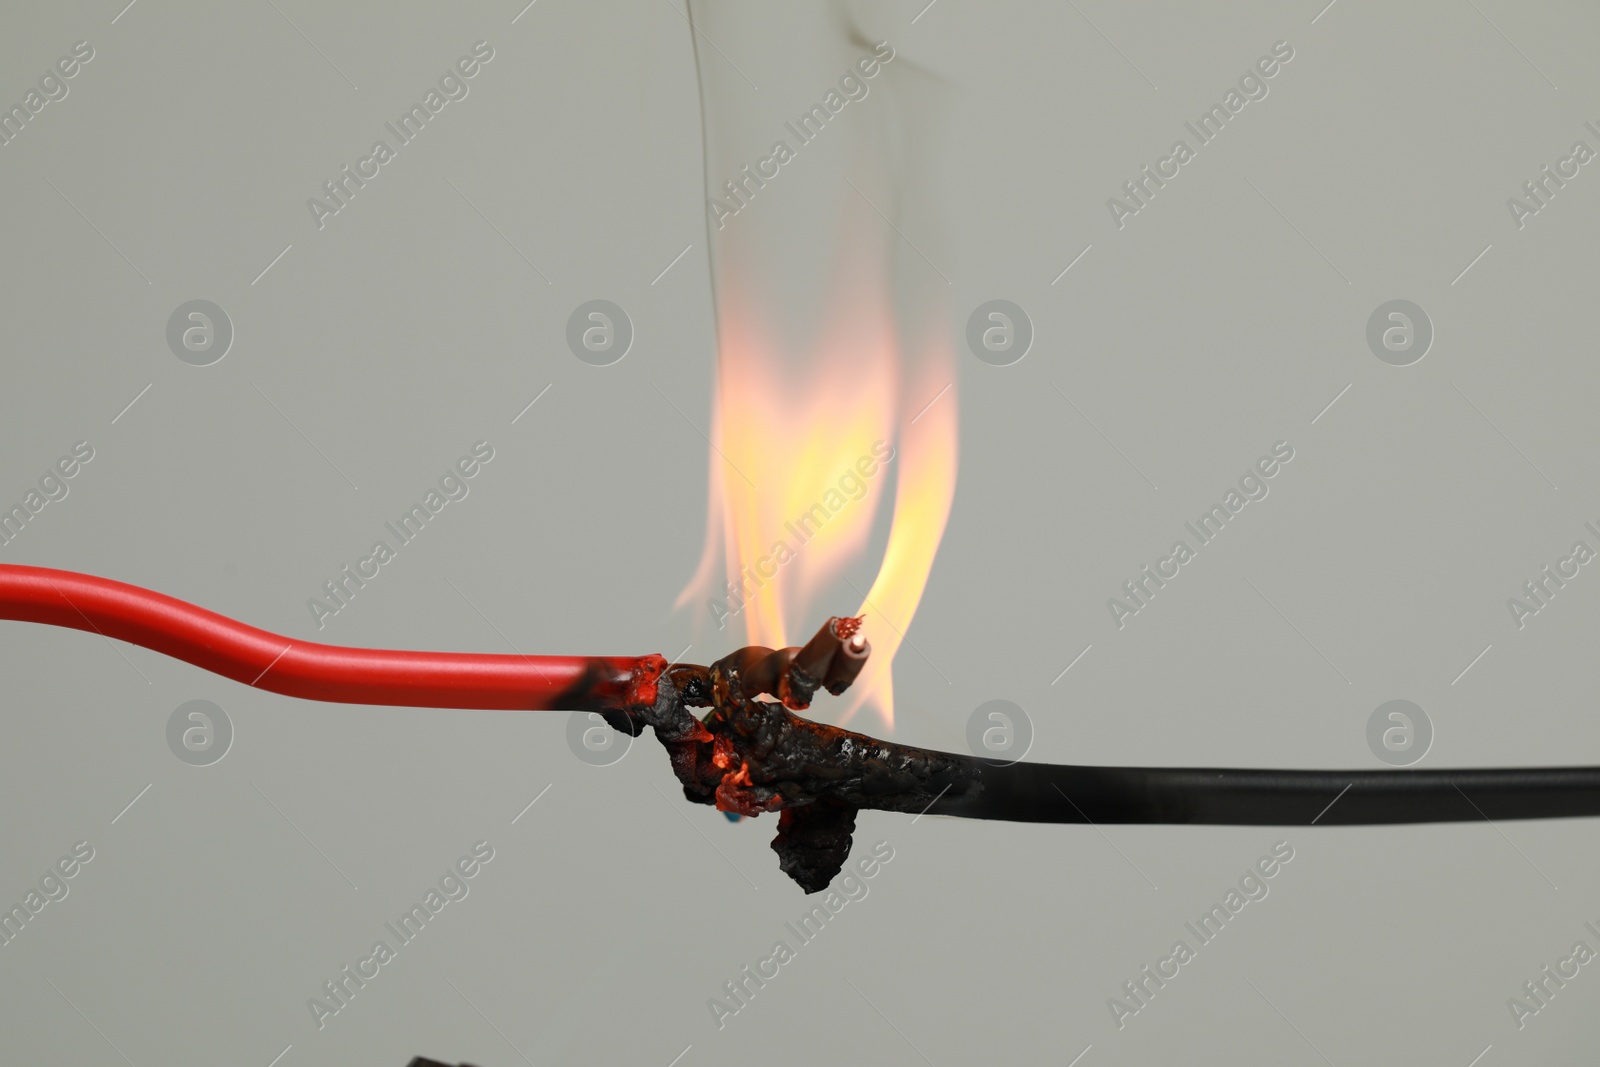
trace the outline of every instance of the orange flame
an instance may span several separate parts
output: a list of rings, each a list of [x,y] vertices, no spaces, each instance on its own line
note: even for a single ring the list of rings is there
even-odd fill
[[[847,612],[817,608],[819,596],[859,598],[873,645],[873,659],[855,686],[844,719],[869,702],[892,730],[894,714],[891,664],[920,602],[946,522],[955,486],[957,414],[952,354],[947,339],[917,341],[912,360],[904,358],[885,277],[871,268],[883,260],[856,247],[857,256],[843,264],[814,338],[801,352],[783,350],[763,323],[758,301],[743,291],[738,270],[723,271],[718,296],[719,355],[712,432],[709,511],[705,546],[697,572],[678,600],[678,606],[705,603],[725,628],[745,627],[746,643],[778,648],[805,637],[825,615]],[[864,593],[852,583],[834,589],[846,566],[865,552],[891,480],[895,498],[886,548],[877,578]]]

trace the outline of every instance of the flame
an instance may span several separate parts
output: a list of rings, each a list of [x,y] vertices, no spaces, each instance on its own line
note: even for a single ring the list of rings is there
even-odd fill
[[[887,626],[893,635],[884,633],[880,625],[872,659],[854,687],[856,693],[845,719],[869,701],[878,706],[887,727],[893,728],[894,716],[891,665],[920,602],[944,531],[954,493],[957,464],[957,424],[953,377],[935,392],[938,374],[925,372],[917,380],[929,387],[919,394],[934,397],[902,432],[899,447],[901,467],[888,542],[880,570],[858,613]],[[946,346],[922,363],[929,371],[952,368],[953,360]]]
[[[844,720],[869,703],[892,730],[894,709],[891,665],[921,600],[950,509],[955,484],[957,415],[954,362],[947,335],[922,339],[903,352],[881,248],[864,247],[858,235],[836,265],[835,279],[813,337],[799,346],[780,345],[738,270],[723,271],[718,286],[718,362],[711,441],[709,510],[705,546],[695,575],[678,600],[678,606],[707,604],[729,631],[744,627],[745,643],[780,648],[807,637],[824,616],[840,613],[838,597],[858,598],[873,645],[873,659],[854,687]],[[845,568],[866,551],[891,482],[894,488],[892,519],[880,570],[866,592],[842,579]],[[825,594],[833,609],[817,606]]]

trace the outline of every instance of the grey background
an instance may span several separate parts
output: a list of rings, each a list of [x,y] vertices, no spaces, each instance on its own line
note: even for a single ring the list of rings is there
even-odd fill
[[[953,101],[941,164],[954,332],[981,301],[1009,298],[1033,318],[1033,351],[1011,368],[960,358],[961,478],[941,553],[897,669],[898,740],[959,749],[970,710],[991,698],[1016,701],[1036,728],[1031,760],[1375,768],[1364,726],[1379,703],[1410,698],[1433,719],[1426,766],[1594,762],[1600,752],[1592,647],[1600,608],[1590,567],[1519,632],[1504,603],[1597,520],[1592,165],[1519,232],[1504,201],[1600,121],[1600,16],[1588,5],[1503,3],[1110,5],[907,1],[861,11],[863,32],[949,80]],[[400,1064],[415,1053],[478,1063],[1027,1062],[1563,1064],[1589,1062],[1600,982],[1589,966],[1519,1032],[1505,1002],[1600,920],[1593,821],[1364,829],[1095,829],[862,816],[857,851],[887,839],[896,856],[834,922],[719,1032],[705,1004],[809,907],[769,853],[771,819],[738,824],[682,802],[652,739],[606,768],[582,764],[565,744],[566,716],[332,706],[279,698],[86,633],[4,624],[0,901],[14,902],[79,839],[97,854],[0,957],[0,1025],[10,1058],[89,1064]],[[713,350],[695,69],[687,20],[675,2],[422,5],[114,2],[4,11],[0,97],[9,106],[81,38],[96,57],[1,155],[0,499],[11,503],[80,438],[97,455],[0,558],[98,573],[147,586],[286,634],[365,646],[720,656],[727,641],[672,605],[700,552]],[[319,634],[304,603],[480,438],[497,456],[438,520]],[[1120,632],[1104,604],[1279,439],[1296,451],[1270,490]],[[497,850],[470,889],[319,1032],[305,1003],[480,838]],[[304,204],[480,38],[496,51],[471,88],[319,232]],[[1117,231],[1104,203],[1281,38],[1296,58],[1147,208]],[[1296,856],[1228,929],[1119,1032],[1105,1004],[1280,839]],[[234,321],[233,350],[214,367],[188,367],[165,347],[167,315],[190,299],[215,300]],[[637,332],[626,360],[592,368],[565,351],[567,315],[593,297],[626,307]],[[180,763],[163,736],[171,710],[192,698],[217,701],[234,723],[233,750],[208,768]],[[1413,299],[1435,322],[1433,351],[1406,369],[1380,363],[1363,340],[1372,308]],[[782,63],[780,39],[740,66]],[[805,184],[803,156],[770,197]],[[772,100],[775,127],[798,102]]]

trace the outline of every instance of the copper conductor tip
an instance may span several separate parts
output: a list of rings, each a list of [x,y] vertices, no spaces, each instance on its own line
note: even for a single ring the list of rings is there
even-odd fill
[[[845,640],[855,637],[861,630],[865,615],[853,617],[831,617],[825,628],[831,630],[835,636],[841,640]]]
[[[853,631],[834,656],[823,682],[824,687],[832,694],[838,695],[851,685],[860,674],[870,655],[870,644],[863,633]],[[855,619],[855,623],[859,626],[860,619]]]

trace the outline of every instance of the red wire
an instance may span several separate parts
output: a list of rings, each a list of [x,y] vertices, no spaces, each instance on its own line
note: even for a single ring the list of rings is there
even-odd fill
[[[655,702],[657,680],[667,664],[663,656],[597,658],[571,656],[534,656],[348,648],[283,637],[148,589],[81,573],[37,567],[0,564],[0,618],[75,628],[146,647],[248,685],[293,697],[349,703],[514,710],[594,710]]]

